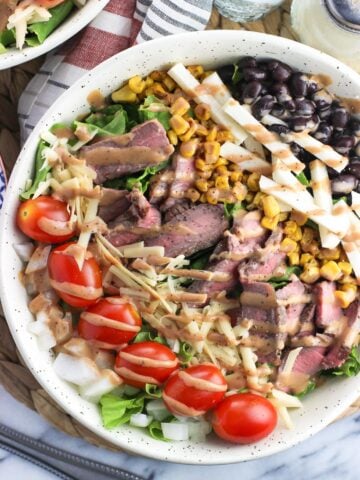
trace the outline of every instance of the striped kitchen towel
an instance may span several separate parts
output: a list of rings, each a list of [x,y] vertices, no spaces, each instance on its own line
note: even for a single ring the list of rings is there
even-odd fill
[[[213,0],[110,0],[106,7],[86,28],[55,51],[48,54],[38,74],[31,80],[20,99],[18,113],[21,130],[21,141],[24,142],[36,124],[45,112],[62,93],[86,72],[113,55],[135,44],[159,37],[187,31],[203,30],[206,26],[210,17]]]

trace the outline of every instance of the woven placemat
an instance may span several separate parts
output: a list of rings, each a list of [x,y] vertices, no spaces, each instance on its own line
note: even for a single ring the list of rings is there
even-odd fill
[[[38,413],[57,428],[70,435],[80,437],[95,445],[104,447],[113,450],[117,450],[116,448],[87,429],[63,411],[41,387],[23,363],[20,355],[11,336],[0,305],[0,382],[12,396]],[[27,83],[40,67],[44,59],[41,58],[18,67],[0,72],[0,153],[3,159],[8,176],[19,152],[19,130],[16,111],[19,98]],[[208,29],[227,29],[248,30],[278,35],[292,39],[296,38],[290,26],[289,10],[291,1],[286,1],[281,7],[267,16],[263,20],[244,24],[239,24],[222,17],[214,9],[209,22]],[[360,397],[343,415],[350,415],[360,410]]]

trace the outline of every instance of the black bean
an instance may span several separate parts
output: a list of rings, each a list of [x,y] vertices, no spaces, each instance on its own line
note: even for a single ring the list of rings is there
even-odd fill
[[[268,114],[269,114],[273,107],[275,103],[275,99],[273,96],[269,95],[265,95],[265,96],[258,99],[252,106],[252,112],[255,117],[259,119]]]
[[[265,80],[267,76],[267,75],[266,71],[257,67],[245,67],[243,70],[244,77],[245,81],[260,80]]]
[[[292,131],[299,132],[305,130],[307,127],[309,118],[308,117],[300,116],[296,116],[289,120],[289,125]]]
[[[257,67],[257,61],[254,57],[248,56],[241,58],[238,63],[239,68],[244,68],[249,67],[254,68],[252,67]]]
[[[360,120],[355,118],[351,118],[349,123],[349,127],[356,136],[360,136]]]
[[[279,124],[272,124],[267,127],[269,131],[275,132],[276,133],[280,135],[286,135],[291,132],[290,131],[289,127],[285,125]]]
[[[354,151],[357,156],[360,156],[360,140],[356,145],[354,149]]]
[[[249,104],[253,103],[253,101],[257,99],[257,98],[260,94],[262,86],[260,82],[254,80],[254,81],[247,83],[243,90],[242,94],[242,98],[244,103]]]
[[[271,72],[281,63],[277,60],[271,59],[269,60],[265,60],[261,62],[260,61],[260,66]]]
[[[307,95],[310,96],[314,94],[316,92],[321,88],[319,84],[313,80],[310,80],[308,84],[308,90]]]
[[[328,109],[318,110],[318,114],[321,120],[326,120],[330,117],[331,113],[331,109],[330,107],[326,108]]]
[[[332,97],[326,90],[322,89],[318,91],[312,96],[312,100],[315,102],[316,106],[319,110],[323,110],[328,108],[331,106],[332,102]]]
[[[289,111],[291,112],[295,112],[296,108],[296,106],[295,101],[291,99],[292,100],[288,100],[281,102],[284,107]]]
[[[290,90],[293,97],[298,98],[304,97],[307,95],[308,87],[308,77],[302,73],[301,72],[297,72],[292,75],[292,76],[290,80]]]
[[[231,83],[234,72],[234,65],[227,65],[220,67],[217,71],[217,72],[224,83]]]
[[[271,72],[271,76],[273,80],[281,82],[285,82],[289,79],[292,74],[292,70],[289,66],[282,63],[279,63]]]
[[[337,137],[333,138],[332,144],[335,150],[339,153],[346,156],[353,147],[355,142],[354,139],[354,138],[355,137],[342,135]]]
[[[297,114],[301,116],[311,116],[314,114],[315,110],[315,103],[309,100],[305,99],[297,99],[295,100],[296,114]]]
[[[277,103],[275,103],[270,113],[274,116],[281,119],[285,119],[289,118],[290,115],[281,104]]]
[[[330,167],[327,167],[328,174],[330,179],[333,179],[339,176],[339,172],[338,172],[334,169]]]
[[[331,136],[333,132],[333,127],[329,125],[325,122],[321,122],[313,136],[322,143],[327,144],[330,142]]]
[[[332,111],[330,119],[331,123],[336,130],[341,130],[345,128],[349,120],[350,116],[348,112],[345,108],[341,107],[337,107]]]
[[[269,92],[269,88],[267,84],[263,83],[262,84],[261,93],[260,91],[261,96],[267,95]]]
[[[316,131],[320,123],[320,119],[318,115],[315,112],[309,119],[307,124],[307,128],[312,132]]]
[[[333,194],[339,195],[342,194],[346,194],[350,193],[356,188],[358,184],[358,180],[356,179],[354,175],[346,174],[342,174],[337,177],[331,181],[331,186]]]
[[[287,85],[283,83],[274,83],[270,88],[272,94],[274,94],[279,102],[287,101],[292,99],[291,94],[290,96],[290,91]]]
[[[344,173],[354,175],[359,181],[360,179],[360,157],[353,157],[348,165],[344,170]]]
[[[295,156],[299,156],[301,153],[303,149],[297,143],[293,142],[291,142],[290,145],[291,150]]]

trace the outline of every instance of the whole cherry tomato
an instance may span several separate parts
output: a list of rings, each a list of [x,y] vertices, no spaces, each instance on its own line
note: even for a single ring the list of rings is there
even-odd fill
[[[211,364],[202,364],[193,366],[178,371],[167,380],[163,394],[163,399],[168,409],[175,414],[187,416],[198,416],[203,414],[212,408],[222,400],[227,389],[227,383],[219,368]]]
[[[115,370],[124,381],[126,383],[139,388],[143,388],[147,384],[161,385],[178,367],[178,359],[172,350],[168,347],[157,342],[145,341],[128,345],[119,352],[116,359]]]
[[[67,303],[72,306],[80,308],[85,308],[96,303],[99,298],[103,295],[102,284],[102,274],[99,266],[91,253],[88,251],[82,267],[81,272],[74,256],[72,249],[77,247],[76,243],[71,242],[54,248],[49,256],[48,263],[48,268],[51,285],[60,297]]]
[[[132,304],[119,297],[107,297],[99,300],[96,304],[91,306],[81,314],[78,326],[78,331],[81,337],[87,340],[95,340],[113,345],[119,345],[131,341],[136,335],[141,328],[142,323],[140,315]]]
[[[217,435],[223,439],[230,442],[242,444],[246,444],[258,441],[269,435],[275,428],[277,421],[277,414],[275,409],[271,402],[265,398],[261,396],[249,393],[242,393],[229,396],[222,401],[215,409],[213,413],[212,424]]]
[[[70,214],[67,209],[67,204],[50,196],[40,196],[35,199],[28,200],[20,204],[17,213],[16,221],[19,228],[26,235],[32,239],[40,242],[49,243],[59,243],[67,241],[74,235],[75,227],[70,225],[69,226]]]

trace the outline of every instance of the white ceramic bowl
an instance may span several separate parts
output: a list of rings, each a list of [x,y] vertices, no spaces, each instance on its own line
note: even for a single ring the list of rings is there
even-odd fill
[[[79,9],[75,9],[67,19],[56,29],[50,35],[41,45],[34,47],[25,47],[21,50],[14,48],[9,48],[6,53],[0,55],[0,70],[9,68],[21,64],[38,57],[48,52],[64,42],[76,34],[95,18],[110,0],[88,0],[85,6]]]
[[[33,319],[28,309],[26,293],[17,277],[22,266],[11,245],[23,239],[13,224],[18,204],[18,194],[22,190],[26,178],[31,174],[39,133],[56,122],[69,121],[88,109],[86,98],[89,92],[99,87],[106,96],[124,81],[135,74],[143,75],[155,69],[166,68],[179,61],[189,64],[200,64],[211,67],[232,62],[245,54],[280,59],[303,71],[327,74],[333,78],[332,90],[343,96],[357,96],[360,92],[360,77],[349,68],[330,57],[313,49],[286,39],[262,34],[237,31],[207,31],[198,33],[189,33],[148,42],[121,53],[108,60],[87,74],[59,98],[38,124],[29,138],[19,157],[10,180],[2,213],[2,221],[0,229],[0,293],[6,317],[17,345],[26,364],[43,387],[63,409],[91,430],[116,445],[131,452],[157,459],[194,464],[216,464],[236,462],[257,458],[278,452],[306,439],[326,426],[345,410],[360,394],[360,377],[333,380],[320,387],[304,400],[304,409],[295,411],[292,415],[296,428],[291,431],[279,426],[272,435],[258,443],[245,446],[230,445],[214,438],[202,443],[192,443],[184,442],[164,443],[154,440],[140,430],[126,426],[109,431],[103,428],[97,407],[82,399],[71,386],[60,379],[53,371],[51,353],[39,351],[36,340],[27,330],[27,324]]]

